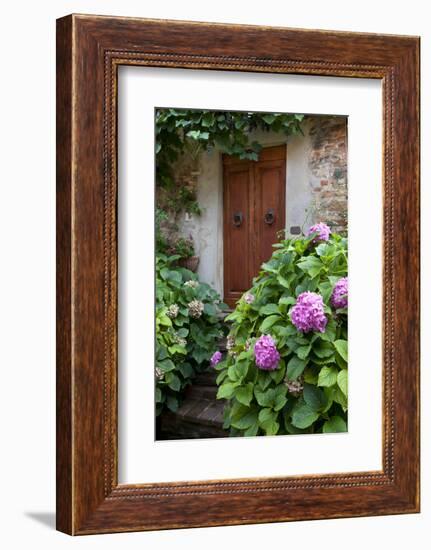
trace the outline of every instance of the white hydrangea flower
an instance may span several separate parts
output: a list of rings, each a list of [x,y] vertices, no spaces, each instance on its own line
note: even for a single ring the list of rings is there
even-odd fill
[[[201,301],[197,300],[192,300],[188,305],[188,307],[189,315],[194,318],[200,318],[202,314],[204,309],[204,305]]]
[[[177,316],[179,312],[179,307],[177,304],[174,304],[170,305],[167,312],[167,316],[172,319],[177,317]]]
[[[191,288],[197,288],[199,286],[199,282],[191,279],[191,280],[186,281],[184,284],[184,286]]]

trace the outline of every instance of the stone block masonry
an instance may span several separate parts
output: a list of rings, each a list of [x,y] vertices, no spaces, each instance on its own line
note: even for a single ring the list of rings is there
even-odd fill
[[[314,220],[325,222],[336,232],[346,233],[347,229],[347,200],[348,196],[347,183],[347,117],[333,116],[335,117],[310,117],[308,122],[311,145],[309,160],[310,182],[313,198],[312,207]]]

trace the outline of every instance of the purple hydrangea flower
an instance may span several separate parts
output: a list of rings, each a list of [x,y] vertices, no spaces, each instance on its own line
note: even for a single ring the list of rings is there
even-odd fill
[[[221,361],[222,357],[222,355],[220,351],[216,351],[212,356],[210,360],[210,363],[212,367],[214,367]]]
[[[348,304],[348,278],[344,277],[339,279],[335,285],[331,297],[331,303],[335,309],[346,308]]]
[[[271,336],[267,335],[262,335],[256,342],[254,347],[254,351],[256,364],[260,369],[265,370],[274,370],[278,367],[280,359],[280,355],[277,349],[274,341]]]
[[[315,243],[323,241],[328,241],[331,233],[330,227],[327,224],[323,223],[319,223],[310,227],[307,233],[307,237],[308,236],[314,233],[317,233],[317,235],[313,240],[314,244]]]
[[[325,331],[328,320],[324,313],[324,306],[322,297],[316,293],[307,291],[300,294],[297,298],[296,304],[292,308],[290,313],[292,322],[298,331],[305,333],[312,331],[326,332]]]

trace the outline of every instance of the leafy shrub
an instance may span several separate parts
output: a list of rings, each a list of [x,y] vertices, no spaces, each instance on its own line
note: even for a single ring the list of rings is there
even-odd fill
[[[232,435],[269,435],[347,431],[347,239],[335,234],[327,235],[322,242],[319,238],[319,225],[315,230],[307,237],[285,240],[278,244],[270,260],[264,264],[250,291],[240,299],[234,312],[226,317],[233,323],[227,341],[228,355],[214,367],[220,372],[217,379],[219,387],[217,397],[228,401],[225,410],[225,428],[230,428]]]
[[[220,302],[217,292],[208,285],[198,281],[197,276],[189,270],[175,266],[178,255],[168,257],[162,254],[156,254],[156,393],[157,415],[166,407],[174,412],[178,407],[183,391],[197,373],[207,367],[209,359],[216,349],[218,339],[223,335],[223,326],[219,317],[220,311],[226,306]]]

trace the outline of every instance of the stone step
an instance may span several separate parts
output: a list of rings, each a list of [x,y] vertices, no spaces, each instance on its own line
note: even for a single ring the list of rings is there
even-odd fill
[[[217,386],[215,381],[217,373],[213,371],[209,371],[200,374],[196,377],[193,384],[187,388],[184,399],[181,405],[175,413],[168,411],[164,412],[160,418],[160,431],[157,438],[164,439],[189,439],[213,437],[228,437],[228,432],[223,429],[223,422],[224,400],[216,400]]]
[[[216,379],[218,374],[216,371],[212,370],[208,370],[208,371],[203,372],[196,375],[196,376],[193,380],[193,386],[197,385],[200,386],[212,386],[216,387]]]

